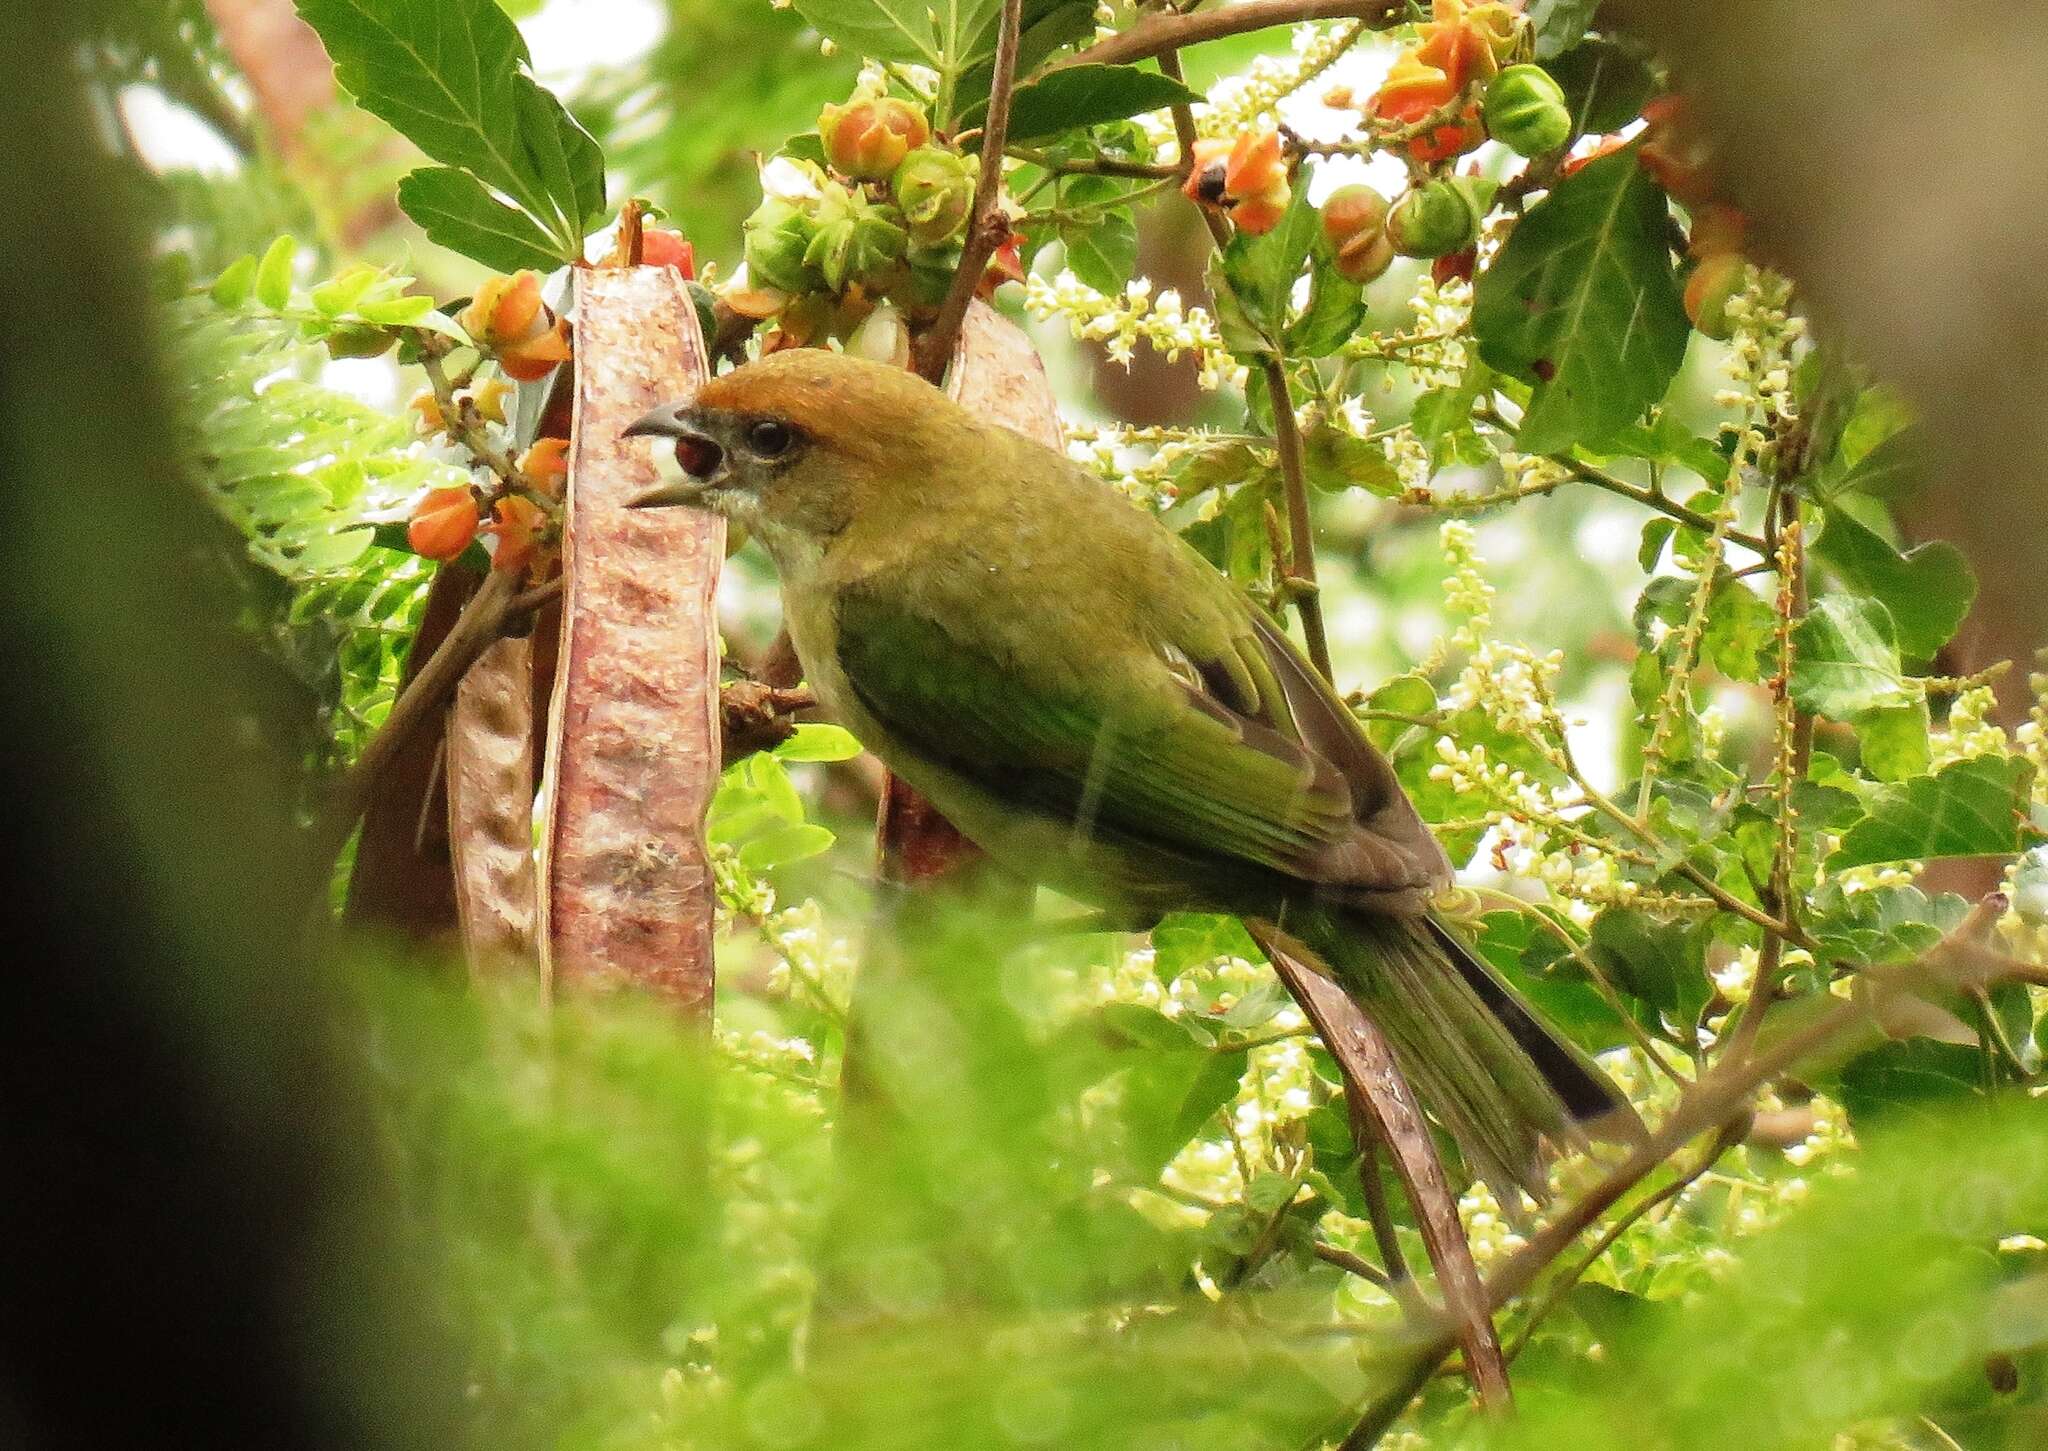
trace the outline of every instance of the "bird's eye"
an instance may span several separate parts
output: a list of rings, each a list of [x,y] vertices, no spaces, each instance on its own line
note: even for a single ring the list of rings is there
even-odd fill
[[[793,432],[789,426],[776,420],[768,419],[755,422],[748,428],[747,443],[750,451],[763,458],[775,458],[786,452],[795,441]]]

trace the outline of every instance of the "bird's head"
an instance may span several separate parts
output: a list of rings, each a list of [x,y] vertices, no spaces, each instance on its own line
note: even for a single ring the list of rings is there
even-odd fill
[[[653,409],[628,428],[627,435],[650,438],[663,482],[629,502],[634,509],[686,505],[713,510],[750,529],[779,558],[792,549],[820,550],[857,518],[916,507],[920,477],[929,477],[929,460],[944,454],[947,430],[967,417],[937,389],[903,369],[817,349],[794,349],[777,353],[711,380],[689,402]]]

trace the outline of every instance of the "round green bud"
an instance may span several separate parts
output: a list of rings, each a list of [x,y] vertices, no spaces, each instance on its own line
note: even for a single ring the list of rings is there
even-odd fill
[[[1546,70],[1534,64],[1518,64],[1502,70],[1489,85],[1484,102],[1484,119],[1488,135],[1522,156],[1532,157],[1552,152],[1566,144],[1573,132],[1572,114],[1560,85]]]
[[[913,240],[928,245],[942,244],[962,235],[971,211],[979,167],[967,157],[941,148],[926,146],[910,152],[895,171],[890,187]]]
[[[803,257],[806,265],[820,275],[830,292],[843,292],[850,283],[870,280],[902,259],[909,241],[901,213],[892,205],[874,203],[859,192],[833,183],[826,185],[814,212],[815,230]]]
[[[765,198],[743,225],[743,253],[750,285],[793,294],[802,294],[818,286],[820,280],[806,263],[806,255],[818,230],[814,221],[802,208],[784,198]]]
[[[1476,241],[1481,217],[1470,190],[1457,184],[1454,179],[1436,179],[1411,190],[1395,203],[1386,222],[1386,233],[1394,251],[1409,257],[1433,258],[1468,247]]]
[[[336,359],[369,359],[381,356],[392,348],[398,340],[398,333],[389,328],[368,324],[341,324],[328,332],[323,340],[331,356]]]

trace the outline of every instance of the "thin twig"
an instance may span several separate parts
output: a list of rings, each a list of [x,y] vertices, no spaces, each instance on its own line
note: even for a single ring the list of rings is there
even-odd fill
[[[1242,3],[1189,14],[1154,12],[1123,31],[1058,62],[1057,67],[1078,64],[1123,64],[1160,56],[1180,48],[1259,30],[1313,20],[1355,18],[1377,27],[1390,26],[1407,17],[1407,0],[1246,0]]]
[[[1392,1292],[1393,1286],[1389,1276],[1354,1252],[1317,1240],[1312,1247],[1317,1258],[1365,1280],[1384,1290]]]
[[[1001,205],[1001,182],[1014,85],[1018,39],[1021,26],[1022,0],[1003,0],[993,64],[991,88],[980,153],[980,165],[973,206],[973,220],[964,244],[962,256],[939,312],[919,344],[917,363],[920,374],[935,384],[943,379],[968,308],[990,260],[1011,235],[1011,224]]]
[[[1289,546],[1282,586],[1299,613],[1310,660],[1327,682],[1334,680],[1317,579],[1312,522],[1306,484],[1302,442],[1283,358],[1270,355],[1264,365],[1287,508]]]
[[[1640,1201],[1608,1225],[1585,1255],[1547,1287],[1542,1298],[1530,1311],[1515,1340],[1504,1352],[1510,1363],[1523,1351],[1541,1324],[1570,1291],[1627,1230],[1661,1205],[1673,1201],[1708,1172],[1741,1137],[1739,1120],[1726,1125],[1691,1168]]]
[[[1813,1020],[1766,1049],[1739,1060],[1725,1060],[1684,1095],[1663,1122],[1632,1149],[1626,1159],[1504,1261],[1485,1284],[1487,1304],[1495,1310],[1526,1291],[1538,1276],[1633,1187],[1700,1134],[1746,1118],[1748,1099],[1757,1089],[1825,1049],[1845,1033],[1869,1021],[1867,1007],[1853,1000],[1832,999]],[[1981,927],[1974,916],[1916,963],[1900,968],[1865,967],[1865,976],[1914,992],[1931,980],[1959,983],[2026,979],[2038,969],[1977,949],[1972,937]],[[1391,1384],[1366,1407],[1351,1435],[1342,1442],[1343,1451],[1364,1451],[1375,1444],[1458,1343],[1453,1328],[1442,1327],[1412,1355]]]

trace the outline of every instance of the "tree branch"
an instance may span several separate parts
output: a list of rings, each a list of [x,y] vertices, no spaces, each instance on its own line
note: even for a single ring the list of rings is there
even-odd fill
[[[1299,613],[1310,660],[1327,682],[1334,680],[1317,581],[1312,522],[1306,485],[1302,443],[1283,359],[1273,355],[1265,360],[1264,371],[1274,419],[1274,430],[1287,507],[1289,543],[1283,576],[1284,589]]]
[[[1831,998],[1812,1021],[1750,1057],[1726,1060],[1684,1094],[1669,1116],[1595,1186],[1535,1234],[1500,1266],[1485,1285],[1486,1304],[1496,1310],[1528,1289],[1539,1274],[1636,1185],[1703,1132],[1725,1129],[1747,1114],[1748,1099],[1759,1088],[1827,1048],[1847,1032],[1872,1021],[1866,1002]],[[1978,911],[1917,963],[1900,968],[1865,968],[1866,978],[1909,993],[1934,983],[1965,986],[2008,979],[2029,980],[2040,970],[1989,951],[1976,941],[1991,914]],[[1446,1325],[1419,1347],[1386,1390],[1366,1407],[1357,1426],[1341,1444],[1341,1451],[1368,1451],[1384,1433],[1458,1343],[1454,1330]]]
[[[1180,48],[1263,29],[1321,19],[1355,18],[1377,27],[1387,27],[1407,17],[1407,0],[1249,0],[1241,3],[1189,14],[1154,12],[1123,31],[1056,63],[1055,68],[1078,64],[1124,64],[1160,56]]]
[[[935,385],[944,378],[968,307],[992,257],[1010,236],[1011,226],[1001,204],[1001,183],[1014,85],[1018,39],[1021,26],[1022,0],[1003,0],[993,65],[990,96],[980,151],[980,165],[973,206],[973,218],[952,283],[933,323],[919,343],[916,362],[919,373]]]

